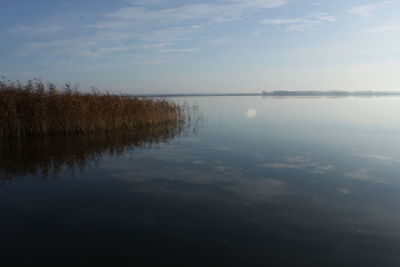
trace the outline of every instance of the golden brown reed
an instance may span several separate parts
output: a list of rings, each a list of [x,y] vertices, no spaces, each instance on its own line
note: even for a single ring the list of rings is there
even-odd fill
[[[126,131],[134,131],[146,129],[153,129],[157,127],[168,125],[174,129],[185,120],[191,120],[191,116],[185,112],[185,107],[165,100],[150,99],[127,96],[104,94],[94,91],[90,93],[82,93],[67,84],[59,91],[53,83],[44,83],[39,80],[31,80],[24,84],[17,82],[6,82],[4,80],[0,82],[0,137],[8,139],[32,136],[60,136],[93,133],[106,133]]]

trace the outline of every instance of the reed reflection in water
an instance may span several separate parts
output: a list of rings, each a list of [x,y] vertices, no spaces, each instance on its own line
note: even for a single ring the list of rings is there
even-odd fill
[[[155,147],[168,142],[177,137],[181,136],[196,135],[202,124],[202,115],[197,106],[185,106],[185,115],[178,120],[171,120],[163,122],[156,127],[148,127],[133,131],[123,131],[115,133],[88,134],[69,136],[37,137],[2,140],[0,144],[0,182],[4,184],[11,181],[16,178],[21,178],[30,175],[45,180],[50,177],[59,175],[63,170],[73,174],[77,171],[83,171],[85,168],[98,163],[103,156],[119,156],[136,148],[149,147]]]

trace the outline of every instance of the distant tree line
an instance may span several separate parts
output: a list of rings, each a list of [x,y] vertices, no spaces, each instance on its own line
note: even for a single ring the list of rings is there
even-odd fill
[[[263,95],[274,96],[381,96],[400,95],[400,91],[341,91],[337,90],[325,91],[290,91],[281,90],[277,91],[263,91],[262,93]]]

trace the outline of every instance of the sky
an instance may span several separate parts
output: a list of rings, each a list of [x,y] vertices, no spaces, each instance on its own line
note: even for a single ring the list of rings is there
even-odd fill
[[[94,86],[102,90],[118,93],[186,93],[259,92],[263,90],[400,90],[400,0],[365,1],[357,0],[202,0],[72,0],[0,0],[0,75],[14,81],[38,78],[61,85],[67,82],[79,83],[83,90]]]

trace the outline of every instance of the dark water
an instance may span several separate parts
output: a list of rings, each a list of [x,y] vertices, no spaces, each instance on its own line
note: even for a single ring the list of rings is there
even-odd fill
[[[169,130],[145,133],[134,137],[120,136],[75,137],[7,144],[2,146],[0,169],[1,180],[0,195],[0,261],[6,266],[15,263],[51,262],[55,264],[66,263],[73,265],[105,262],[114,265],[142,266],[146,265],[223,266],[400,266],[400,97],[356,98],[322,98],[194,97],[176,100],[199,104],[205,115],[202,127],[194,133]]]

